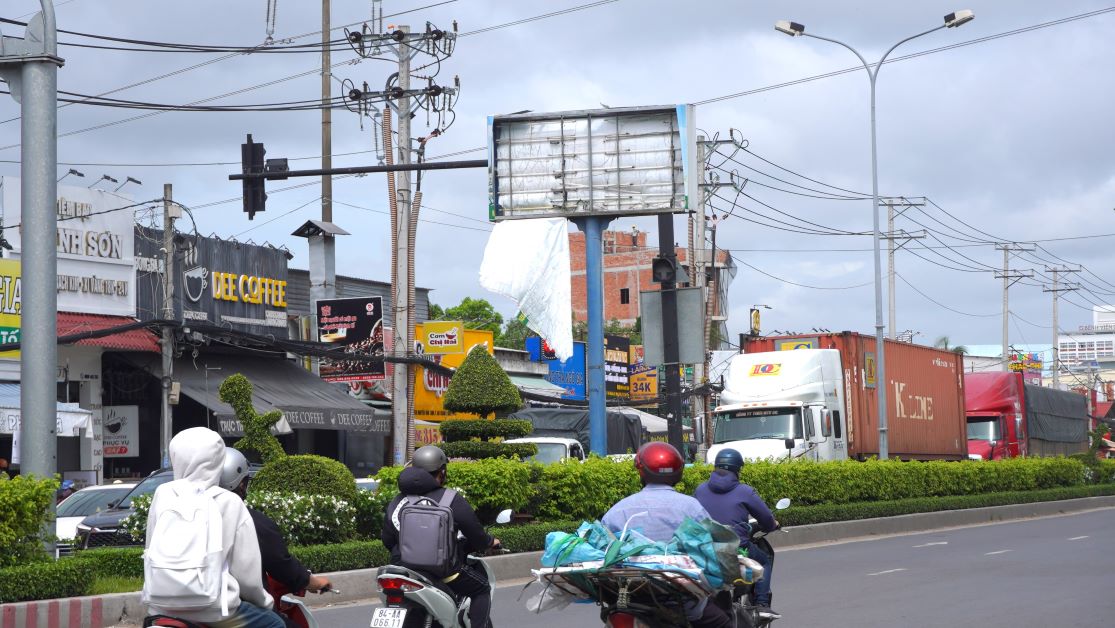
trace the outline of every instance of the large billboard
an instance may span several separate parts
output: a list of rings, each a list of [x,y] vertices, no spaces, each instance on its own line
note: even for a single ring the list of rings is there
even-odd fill
[[[270,246],[263,246],[212,237],[188,238],[186,250],[179,256],[175,274],[175,290],[183,322],[200,321],[251,333],[285,339],[288,335],[287,307],[286,296],[288,251]],[[161,231],[137,226],[134,233],[136,256],[136,273],[140,287],[137,306],[137,317],[143,320],[162,318],[162,291],[163,260]]]
[[[589,215],[628,216],[683,212],[697,205],[695,183],[689,180],[696,154],[696,129],[692,105],[674,105],[503,115],[488,118],[489,181],[489,216],[491,220],[549,217],[577,217]]]
[[[562,398],[583,401],[587,400],[586,376],[586,355],[584,342],[574,342],[573,355],[567,360],[563,362],[559,360],[543,339],[537,336],[532,336],[525,339],[525,347],[532,361],[543,362],[549,366],[549,373],[546,377],[547,381],[564,389]]]
[[[133,200],[129,197],[106,191],[73,186],[59,185],[57,191],[56,211],[58,220],[56,232],[57,267],[57,307],[58,311],[124,316],[133,316],[136,310],[134,240],[135,209]],[[4,238],[11,244],[10,258],[20,260],[22,249],[22,233],[18,226],[22,222],[21,179],[13,177],[3,177],[0,181],[0,206],[3,212]]]
[[[319,300],[315,303],[319,341],[343,346],[345,353],[361,353],[373,355],[382,355],[384,350],[384,336],[382,296]],[[384,363],[322,359],[319,365],[319,374],[324,380],[332,382],[353,382],[383,380],[385,376]]]
[[[444,396],[449,384],[451,377],[419,367],[415,371],[415,379],[412,384],[414,391],[414,409],[415,419],[436,422],[452,418],[477,419],[476,415],[450,412],[444,408]],[[447,367],[455,368],[460,366],[471,349],[477,345],[484,346],[489,353],[494,355],[494,337],[491,331],[464,329],[461,334],[464,349],[462,353],[440,355],[436,354],[427,354],[423,339],[427,337],[424,324],[417,324],[415,351]]]

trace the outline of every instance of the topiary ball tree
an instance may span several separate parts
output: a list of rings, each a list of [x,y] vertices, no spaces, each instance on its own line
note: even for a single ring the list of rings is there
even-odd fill
[[[270,431],[271,427],[283,417],[281,411],[273,410],[262,415],[255,410],[252,401],[252,385],[246,377],[238,373],[227,378],[219,387],[219,398],[232,407],[244,430],[244,437],[235,443],[234,447],[242,451],[256,451],[262,461],[265,465],[286,455],[280,443]]]
[[[476,414],[485,419],[493,412],[505,414],[519,409],[522,405],[522,400],[518,390],[494,357],[487,352],[484,346],[478,345],[471,350],[465,360],[452,376],[444,400],[444,407],[449,411]]]
[[[315,455],[289,455],[277,459],[265,465],[256,475],[249,485],[249,492],[254,493],[286,493],[308,495],[323,495],[339,498],[350,504],[355,504],[357,490],[354,476],[345,465],[334,459]]]

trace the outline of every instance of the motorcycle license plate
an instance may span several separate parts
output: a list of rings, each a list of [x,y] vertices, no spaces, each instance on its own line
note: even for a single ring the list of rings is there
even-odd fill
[[[388,608],[383,607],[376,608],[371,619],[370,628],[401,628],[403,627],[407,609],[401,608]]]

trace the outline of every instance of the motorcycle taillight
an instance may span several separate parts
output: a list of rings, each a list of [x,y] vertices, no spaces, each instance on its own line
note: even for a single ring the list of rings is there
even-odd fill
[[[397,590],[386,590],[386,601],[389,606],[398,605],[402,604],[404,597],[401,591]]]
[[[614,613],[608,617],[609,626],[613,628],[636,628],[637,624],[634,616],[624,613]]]
[[[407,578],[399,577],[379,577],[377,582],[380,589],[386,592],[393,591],[399,591],[404,593],[418,591],[425,587],[421,584]]]

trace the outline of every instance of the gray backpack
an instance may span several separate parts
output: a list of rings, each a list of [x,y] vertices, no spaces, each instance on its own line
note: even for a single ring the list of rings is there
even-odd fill
[[[448,577],[459,569],[455,520],[450,506],[457,493],[447,488],[436,504],[432,499],[422,496],[404,496],[398,512],[399,547],[401,562],[407,567],[440,578]]]

